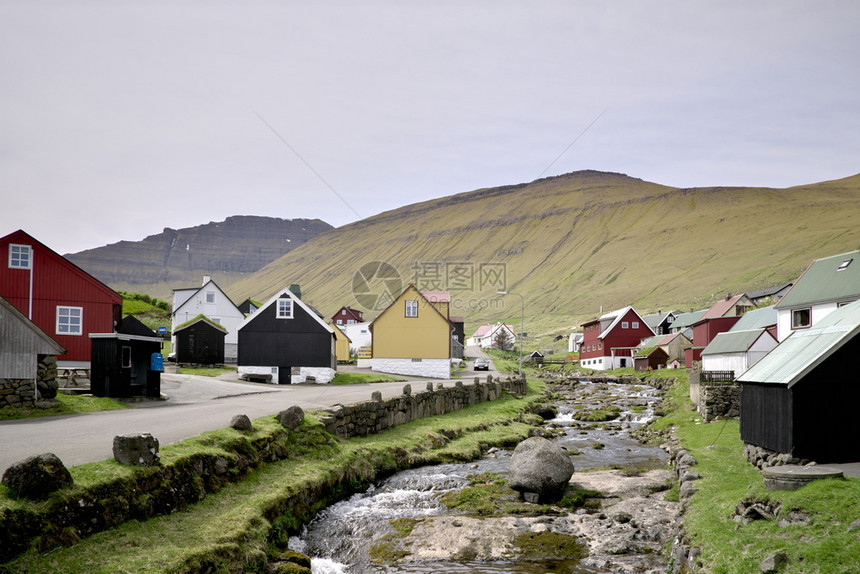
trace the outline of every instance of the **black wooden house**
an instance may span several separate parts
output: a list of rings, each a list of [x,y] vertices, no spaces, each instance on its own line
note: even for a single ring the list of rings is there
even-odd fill
[[[247,379],[260,379],[281,384],[308,382],[329,383],[336,373],[335,332],[313,308],[302,302],[292,288],[281,290],[242,323],[238,330],[238,369],[240,377]]]
[[[90,334],[92,353],[90,378],[92,395],[121,398],[140,396],[154,398],[160,397],[161,373],[163,369],[163,358],[161,354],[162,339],[131,315],[123,318],[117,332],[112,333]]]
[[[176,341],[176,362],[181,363],[187,363],[208,365],[223,364],[225,360],[225,338],[227,334],[227,329],[203,315],[199,315],[189,321],[176,327],[173,334]]]
[[[856,406],[860,403],[860,386],[856,381],[856,359],[860,353],[860,301],[834,311],[819,321],[814,328],[796,331],[737,379],[740,384],[740,431],[743,442],[777,452],[822,463],[854,462],[860,459],[860,441],[856,440],[859,426],[855,417]]]

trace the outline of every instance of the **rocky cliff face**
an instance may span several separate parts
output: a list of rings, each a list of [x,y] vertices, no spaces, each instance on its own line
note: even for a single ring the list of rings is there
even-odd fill
[[[173,289],[199,284],[203,275],[212,276],[223,289],[237,280],[244,274],[253,273],[316,236],[333,227],[318,219],[284,219],[256,216],[232,216],[221,222],[214,222],[190,228],[176,229],[166,228],[160,233],[137,242],[125,241],[64,256],[68,259],[114,289],[141,292],[167,299]]]

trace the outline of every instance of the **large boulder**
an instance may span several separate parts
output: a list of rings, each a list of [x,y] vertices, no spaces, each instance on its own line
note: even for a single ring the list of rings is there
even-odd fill
[[[303,420],[304,418],[304,411],[299,406],[295,405],[278,413],[277,418],[283,427],[292,430],[296,430]]]
[[[35,500],[40,500],[63,487],[72,484],[73,480],[69,472],[57,456],[52,453],[46,453],[30,457],[9,467],[3,474],[2,483],[13,492],[14,496]]]
[[[113,452],[115,460],[121,464],[137,466],[153,466],[158,464],[160,459],[159,448],[159,440],[148,433],[143,433],[139,434],[134,434],[115,436],[113,440]]]
[[[545,438],[535,436],[522,441],[514,450],[510,464],[509,487],[523,494],[524,499],[535,502],[551,502],[557,500],[563,495],[574,472],[574,466],[567,451]]]

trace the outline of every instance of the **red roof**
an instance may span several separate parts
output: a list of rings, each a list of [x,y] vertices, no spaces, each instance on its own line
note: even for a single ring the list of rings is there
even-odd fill
[[[746,295],[742,293],[732,297],[724,299],[715,303],[700,319],[704,319],[724,316],[728,311],[732,309],[739,300]]]

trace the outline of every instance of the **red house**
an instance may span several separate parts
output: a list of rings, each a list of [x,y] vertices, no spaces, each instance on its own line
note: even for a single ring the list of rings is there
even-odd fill
[[[728,331],[740,320],[740,316],[725,316],[721,317],[714,317],[702,319],[692,325],[693,333],[692,347],[685,349],[685,365],[688,369],[693,367],[693,361],[701,361],[701,354],[703,349],[720,333]]]
[[[58,366],[68,368],[89,368],[91,353],[90,333],[112,333],[121,320],[122,299],[120,295],[22,230],[18,230],[0,239],[0,295],[68,351],[58,357]]]
[[[634,309],[629,306],[606,314],[595,320],[582,324],[583,330],[583,338],[580,348],[580,364],[585,367],[598,370],[604,370],[623,367],[633,367],[633,351],[644,338],[655,336],[654,332]]]
[[[363,313],[359,310],[354,309],[348,306],[342,306],[331,318],[331,322],[337,325],[344,325],[364,322]]]

